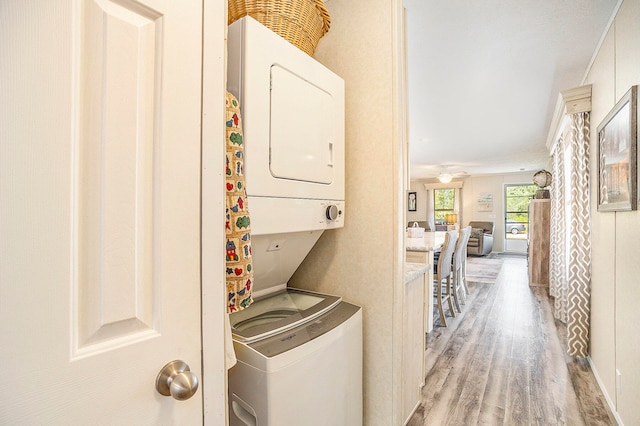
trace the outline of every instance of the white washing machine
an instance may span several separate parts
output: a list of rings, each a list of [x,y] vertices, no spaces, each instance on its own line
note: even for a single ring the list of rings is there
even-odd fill
[[[231,425],[290,426],[353,426],[362,424],[362,308],[343,301],[339,297],[288,288],[257,301],[248,309],[230,315],[236,355],[239,361],[229,372],[229,416]]]

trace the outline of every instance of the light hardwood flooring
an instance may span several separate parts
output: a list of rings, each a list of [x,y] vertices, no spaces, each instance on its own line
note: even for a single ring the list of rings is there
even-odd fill
[[[448,327],[441,327],[439,319],[434,320],[434,330],[426,336],[426,382],[422,392],[422,403],[408,423],[409,426],[430,425],[610,425],[616,424],[586,360],[568,357],[564,348],[566,328],[552,317],[552,302],[545,287],[530,287],[527,280],[526,259],[522,257],[505,257],[501,271],[495,284],[470,283],[470,294],[461,314],[454,318],[447,316]]]

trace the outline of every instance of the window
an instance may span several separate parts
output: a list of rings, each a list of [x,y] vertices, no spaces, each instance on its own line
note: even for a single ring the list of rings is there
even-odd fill
[[[445,214],[454,214],[455,196],[455,189],[451,188],[449,189],[434,189],[434,219],[436,225],[441,225],[446,223],[445,218]]]
[[[528,211],[529,201],[537,190],[537,186],[533,185],[507,185],[505,188],[505,234],[507,239],[526,239],[528,230]]]

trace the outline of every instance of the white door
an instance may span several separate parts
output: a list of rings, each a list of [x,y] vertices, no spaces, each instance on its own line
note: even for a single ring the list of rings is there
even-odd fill
[[[0,3],[0,355],[3,373],[0,382],[0,424],[123,425],[202,424],[202,390],[184,402],[159,394],[155,387],[156,375],[168,361],[183,359],[201,379],[200,244],[200,156],[202,0],[55,0],[43,2],[4,0]]]

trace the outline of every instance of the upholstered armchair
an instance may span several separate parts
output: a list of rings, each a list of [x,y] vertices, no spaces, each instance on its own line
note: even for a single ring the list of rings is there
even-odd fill
[[[467,246],[467,253],[471,255],[483,256],[492,252],[493,244],[494,222],[478,221],[472,221],[468,223],[472,228],[471,234]]]

